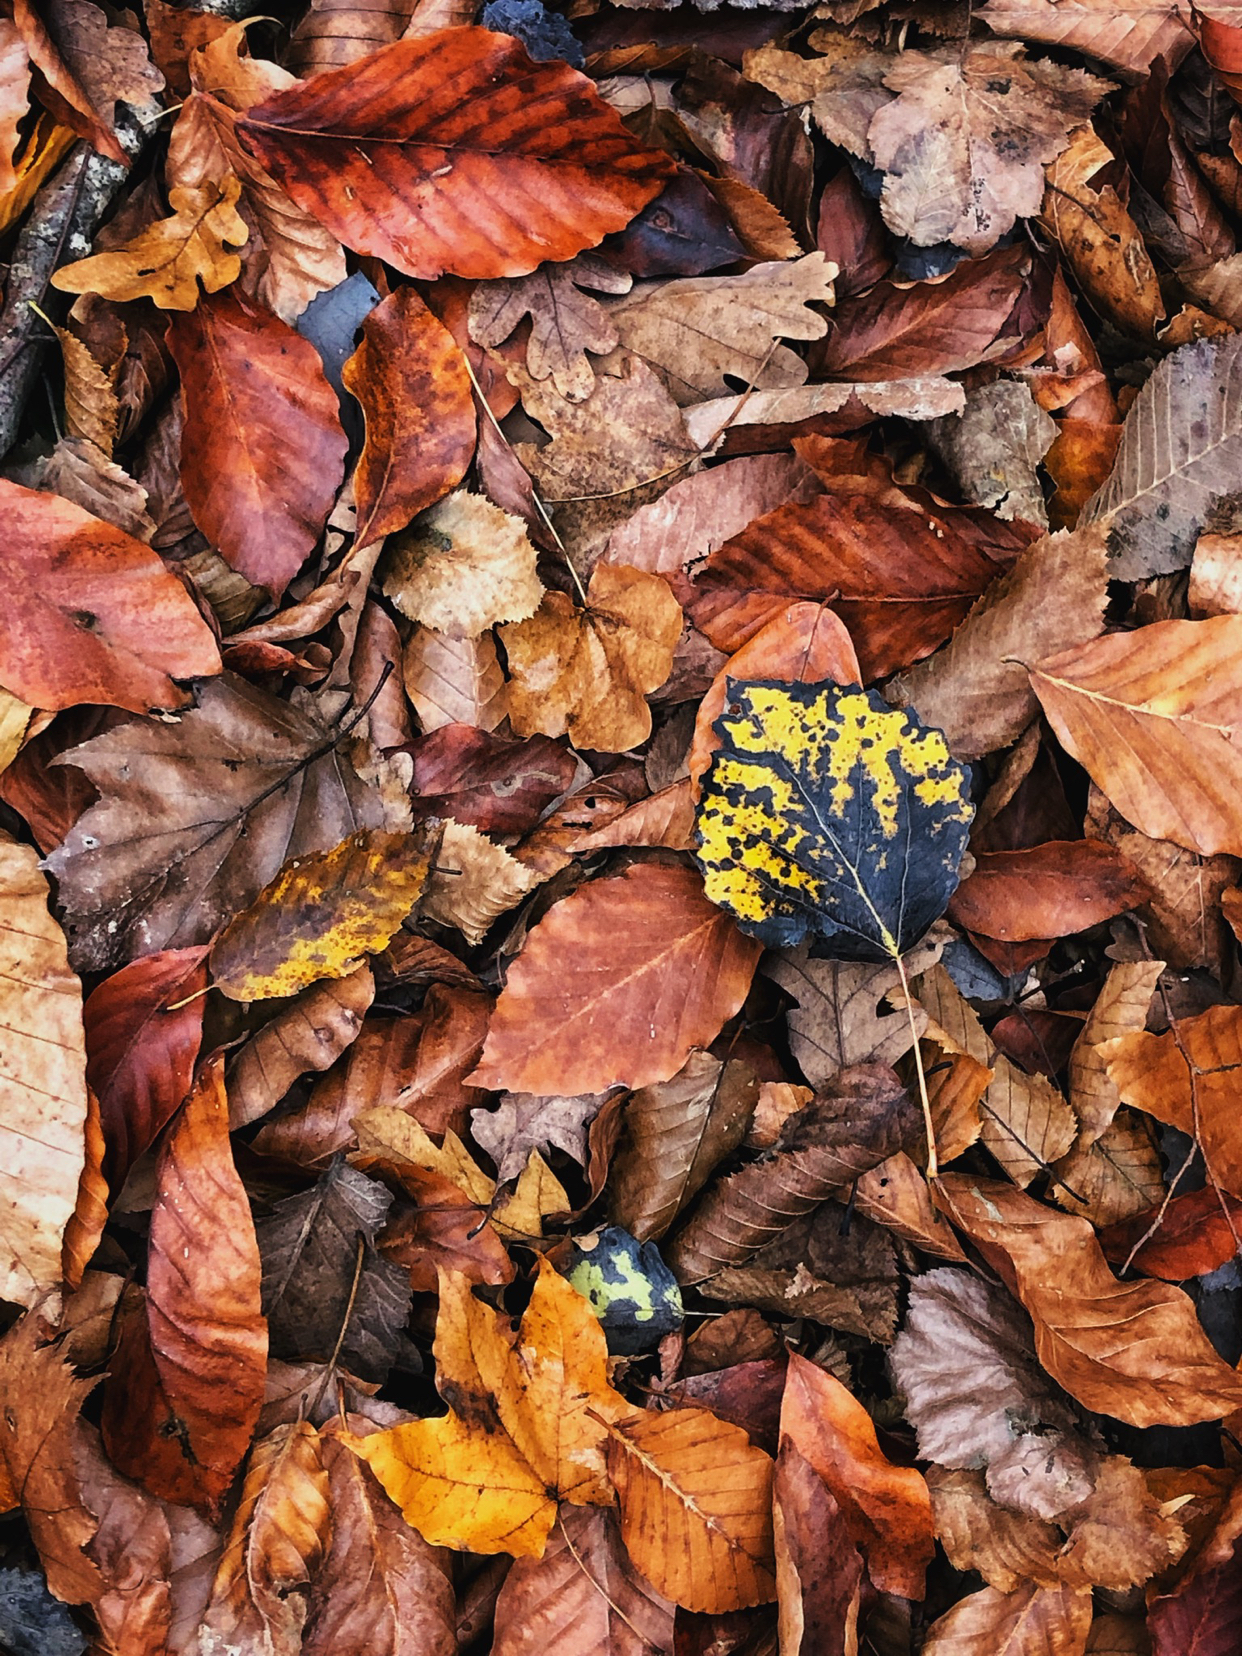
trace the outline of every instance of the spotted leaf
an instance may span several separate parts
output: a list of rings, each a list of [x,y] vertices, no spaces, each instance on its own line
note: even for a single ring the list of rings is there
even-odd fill
[[[771,947],[794,945],[811,935],[831,957],[875,960],[896,958],[913,944],[943,911],[955,888],[973,810],[966,795],[967,773],[950,755],[943,734],[888,706],[879,695],[830,684],[731,682],[725,711],[714,727],[722,741],[703,786],[697,821],[698,859],[709,897],[736,917],[744,930]]]

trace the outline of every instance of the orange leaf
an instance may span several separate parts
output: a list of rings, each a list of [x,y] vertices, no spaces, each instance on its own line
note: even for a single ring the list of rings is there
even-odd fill
[[[246,304],[231,292],[203,299],[194,311],[174,317],[167,340],[182,377],[185,423],[182,445],[181,482],[195,523],[237,572],[278,598],[318,540],[342,477],[347,441],[339,421],[337,398],[325,377],[317,349],[276,316]]]
[[[82,703],[101,703],[144,714],[154,707],[181,708],[190,700],[172,681],[220,673],[220,658],[215,639],[182,585],[150,548],[59,496],[33,491],[0,478],[0,511],[6,528],[0,558],[5,620],[0,646],[0,681],[14,694],[34,706],[54,711]]]
[[[863,1554],[871,1580],[879,1590],[915,1600],[924,1597],[924,1576],[934,1554],[932,1507],[925,1480],[915,1469],[894,1466],[881,1452],[871,1417],[838,1380],[805,1358],[791,1352],[781,1413],[781,1436],[794,1444],[827,1486],[841,1510],[842,1521]]]
[[[948,914],[956,925],[985,936],[1012,942],[1070,936],[1141,903],[1148,895],[1148,886],[1130,860],[1114,848],[1096,840],[1053,841],[1020,850],[977,853],[974,868],[950,899]]]
[[[704,896],[700,877],[685,866],[634,865],[618,877],[595,881],[555,905],[532,931],[522,953],[513,964],[493,1015],[479,1068],[466,1080],[481,1087],[547,1096],[597,1093],[617,1084],[637,1089],[676,1075],[693,1048],[707,1046],[744,1001],[761,949]]]
[[[319,219],[349,247],[382,259],[417,279],[448,273],[475,278],[526,275],[544,260],[564,261],[620,229],[658,193],[674,167],[668,156],[639,145],[587,78],[558,61],[533,62],[517,39],[478,28],[447,28],[421,38],[401,40],[353,64],[324,72],[251,109],[237,127],[244,140],[299,205]]]
[[[1135,1426],[1184,1425],[1218,1419],[1242,1406],[1242,1375],[1222,1361],[1204,1333],[1190,1299],[1177,1288],[1147,1280],[1119,1282],[1108,1268],[1089,1221],[1049,1209],[1003,1182],[950,1173],[941,1179],[937,1190],[944,1208],[1020,1298],[1033,1320],[1037,1355],[1048,1373],[1085,1407]]]
[[[442,498],[463,477],[473,454],[476,436],[476,417],[469,377],[463,356],[449,332],[410,286],[397,291],[371,311],[364,322],[362,342],[343,367],[342,380],[363,407],[366,426],[365,442],[354,477],[358,544],[369,544],[405,527],[416,514]]]

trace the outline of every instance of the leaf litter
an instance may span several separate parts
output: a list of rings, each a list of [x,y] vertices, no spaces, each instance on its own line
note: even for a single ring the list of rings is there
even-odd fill
[[[13,2],[0,10],[0,490],[6,623],[0,630],[2,1319],[0,1346],[1,1637],[9,1649],[149,1656],[688,1656],[1052,1656],[1227,1656],[1239,1628],[1242,1156],[1232,1078],[1242,1058],[1242,404],[1242,23],[1234,6],[1104,0],[714,4],[434,0]]]

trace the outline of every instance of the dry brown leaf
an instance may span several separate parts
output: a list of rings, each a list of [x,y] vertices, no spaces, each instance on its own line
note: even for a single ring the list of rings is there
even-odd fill
[[[1099,1137],[1086,1146],[1077,1145],[1055,1165],[1056,1183],[1050,1187],[1050,1195],[1069,1213],[1088,1219],[1095,1227],[1103,1228],[1157,1207],[1166,1195],[1160,1146],[1148,1120],[1136,1113],[1121,1109]]]
[[[1083,1656],[1093,1614],[1090,1590],[1063,1586],[1043,1587],[1025,1582],[1006,1595],[990,1585],[962,1600],[930,1626],[923,1648],[924,1656]]]
[[[627,297],[614,300],[603,307],[622,344],[652,366],[680,406],[727,394],[733,379],[765,389],[801,385],[808,371],[803,358],[777,341],[784,339],[812,340],[823,337],[829,324],[811,305],[832,305],[835,269],[819,251],[791,261],[754,265],[742,275],[701,277],[638,285]]]
[[[387,544],[384,591],[402,613],[414,621],[454,639],[476,638],[498,622],[521,622],[536,614],[544,590],[535,573],[537,553],[521,520],[503,511],[486,498],[460,489],[426,511]]]
[[[59,440],[50,453],[23,470],[32,488],[58,495],[137,540],[149,544],[156,534],[156,527],[148,511],[148,493],[135,479],[93,442],[84,438],[66,437]]]
[[[1135,1425],[1186,1424],[1219,1418],[1242,1405],[1242,1377],[1219,1357],[1200,1326],[1192,1301],[1178,1289],[1145,1279],[1120,1283],[1108,1268],[1089,1221],[1054,1212],[1005,1184],[947,1173],[938,1185],[938,1199],[989,1260],[1015,1287],[1035,1326],[1036,1349],[1047,1372],[1085,1407]]]
[[[230,1126],[233,1131],[259,1120],[275,1108],[300,1076],[328,1069],[356,1039],[375,994],[375,984],[369,963],[364,962],[344,979],[317,984],[277,1010],[276,1015],[245,1043],[232,1061],[228,1078]]]
[[[244,245],[250,232],[236,209],[242,187],[235,175],[228,175],[201,188],[173,188],[168,195],[174,216],[154,223],[126,244],[60,268],[51,279],[57,288],[70,293],[96,293],[117,303],[149,298],[163,310],[190,311],[198,304],[201,289],[214,294],[237,280],[242,264],[236,249]]]
[[[128,167],[130,159],[116,137],[114,126],[115,105],[122,101],[148,108],[163,85],[163,76],[152,65],[143,36],[134,29],[112,24],[102,8],[85,0],[14,0],[13,18],[34,65],[42,76],[41,99],[55,117],[89,141],[99,152]]]
[[[406,644],[402,659],[402,673],[405,690],[425,733],[453,724],[466,724],[487,732],[497,729],[507,714],[507,688],[497,655],[494,637],[488,632],[478,638],[453,639],[424,627],[416,627]]]
[[[621,565],[601,564],[596,567],[587,590],[587,607],[580,610],[563,592],[548,592],[534,618],[500,629],[509,662],[508,713],[519,736],[568,734],[576,747],[617,753],[640,745],[651,734],[651,714],[645,698],[667,679],[683,621],[680,607],[662,578]]]
[[[532,1150],[546,1151],[553,1145],[585,1167],[588,1159],[587,1127],[604,1103],[609,1094],[543,1097],[504,1093],[494,1109],[475,1109],[471,1114],[471,1136],[496,1164],[498,1179],[503,1182],[518,1176],[527,1164]]]
[[[1242,616],[1224,615],[1201,621],[1161,621],[1133,633],[1117,633],[1080,645],[1032,665],[1030,680],[1063,747],[1078,760],[1120,813],[1143,833],[1209,856],[1219,852],[1242,853],[1242,753],[1233,741],[1242,699]]]
[[[79,1183],[84,1169],[87,1110],[86,1053],[80,984],[68,964],[64,933],[48,911],[48,885],[32,848],[7,841],[0,843],[0,942],[3,948],[3,1020],[7,1056],[0,1084],[0,1131],[4,1144],[5,1217],[0,1233],[0,1298],[30,1306],[60,1284],[62,1237],[76,1207]]]
[[[419,909],[422,917],[460,930],[472,946],[480,944],[497,917],[511,909],[540,882],[540,876],[514,859],[509,852],[473,827],[451,820],[445,823],[435,866]]]
[[[65,424],[70,437],[83,439],[95,445],[106,458],[111,459],[117,436],[120,407],[115,387],[121,361],[114,364],[111,372],[105,372],[86,344],[68,329],[56,328],[55,332],[61,348],[65,379]]]
[[[565,264],[544,264],[528,276],[477,284],[469,300],[469,327],[471,338],[485,346],[498,347],[529,317],[530,323],[525,359],[528,372],[535,381],[551,378],[558,393],[571,402],[588,398],[595,386],[595,371],[586,354],[606,355],[618,347],[618,334],[604,304],[586,293],[623,294],[631,290],[632,277],[589,252]]]
[[[1027,386],[1018,381],[1001,379],[967,394],[966,406],[960,414],[933,422],[928,435],[968,502],[990,507],[1003,519],[1017,518],[1047,527],[1047,518],[1043,490],[1036,471],[1058,434],[1057,423],[1039,407]]]
[[[1087,1147],[1103,1134],[1121,1103],[1121,1097],[1107,1070],[1108,1057],[1100,1050],[1102,1044],[1142,1030],[1165,962],[1157,960],[1113,965],[1071,1053],[1069,1072],[1070,1102],[1078,1121],[1077,1148]]]
[[[990,0],[977,14],[996,34],[1052,44],[1080,52],[1139,79],[1147,73],[1162,54],[1173,67],[1192,49],[1194,41],[1184,0]]]
[[[1043,1587],[1055,1586],[1061,1578],[1055,1554],[1064,1537],[1053,1524],[1000,1505],[989,1496],[983,1474],[972,1469],[949,1470],[934,1466],[927,1473],[937,1538],[954,1568],[961,1571],[977,1570],[987,1585],[1003,1593],[1013,1593],[1024,1582]]]
[[[893,679],[890,693],[897,705],[916,707],[922,721],[944,730],[952,753],[961,758],[977,758],[1014,742],[1037,715],[1039,705],[1025,669],[1050,652],[1094,639],[1101,630],[1106,596],[1106,536],[1099,528],[1052,535],[1036,542],[1021,555],[1012,570],[988,589],[942,651]]]
[[[618,1493],[622,1537],[630,1558],[659,1592],[688,1609],[717,1613],[739,1609],[776,1597],[771,1519],[772,1460],[763,1450],[752,1446],[743,1430],[700,1408],[679,1408],[663,1414],[646,1411],[609,1426],[608,1468]]]

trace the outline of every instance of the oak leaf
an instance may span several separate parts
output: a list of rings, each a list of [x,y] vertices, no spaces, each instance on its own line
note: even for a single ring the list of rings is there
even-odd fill
[[[199,282],[206,293],[216,293],[236,280],[242,263],[236,250],[246,242],[250,231],[236,209],[242,186],[237,178],[227,173],[221,182],[196,188],[173,188],[168,195],[174,216],[155,222],[128,243],[60,268],[51,278],[54,286],[68,293],[94,293],[119,303],[151,298],[160,309],[179,312],[192,311],[201,298]]]
[[[1235,729],[1242,704],[1242,616],[1224,615],[1201,621],[1162,621],[1134,633],[1112,634],[1062,652],[1032,667],[1030,680],[1063,747],[1082,764],[1116,809],[1141,832],[1209,856],[1219,852],[1242,853],[1242,823],[1236,806],[1242,782],[1242,752],[1235,742]]]
[[[464,1276],[443,1276],[435,1345],[438,1386],[452,1412],[346,1441],[367,1463],[414,1528],[431,1543],[480,1552],[542,1557],[555,1517],[558,1496],[574,1505],[607,1505],[610,1499],[603,1450],[608,1422],[636,1412],[608,1384],[605,1336],[585,1300],[543,1261],[515,1344],[506,1332],[506,1319],[475,1298]]]
[[[682,626],[682,611],[662,578],[620,565],[598,564],[590,580],[586,607],[578,610],[566,594],[549,591],[533,618],[500,628],[509,663],[508,711],[515,730],[520,736],[568,734],[575,747],[618,753],[640,745],[651,733],[651,714],[645,698],[667,679]]]
[[[362,406],[367,434],[353,479],[359,544],[370,544],[406,527],[417,514],[441,499],[462,479],[473,455],[476,437],[476,418],[467,364],[447,328],[425,305],[413,287],[403,287],[371,310],[362,324],[362,343],[342,368],[342,381]]]
[[[582,400],[594,389],[595,373],[587,354],[606,355],[618,347],[619,335],[605,305],[586,293],[626,294],[632,286],[632,277],[598,257],[585,254],[570,262],[542,264],[528,276],[478,284],[470,298],[469,325],[471,339],[491,348],[503,344],[528,316],[531,321],[524,360],[533,380],[551,379],[560,395],[570,400]]]
[[[649,362],[681,406],[727,394],[732,379],[766,388],[803,384],[807,374],[806,362],[779,339],[819,340],[827,330],[827,321],[810,306],[832,304],[835,269],[819,251],[791,261],[757,264],[738,276],[708,276],[640,285],[605,308],[622,346]]]
[[[219,652],[215,639],[182,585],[150,548],[66,500],[0,480],[0,503],[6,526],[2,562],[6,624],[0,647],[0,676],[9,691],[35,706],[53,710],[87,702],[123,707],[135,712],[186,706],[190,698],[172,680],[219,673]]]
[[[181,373],[185,423],[182,443],[181,482],[196,524],[236,571],[278,598],[319,539],[342,476],[347,442],[339,420],[337,398],[325,378],[316,349],[281,320],[230,295],[200,302],[190,315],[177,317],[169,331],[169,348]]]
[[[204,1651],[249,1647],[268,1656],[297,1656],[307,1612],[305,1592],[321,1566],[333,1530],[328,1476],[321,1459],[318,1434],[308,1421],[282,1426],[255,1443],[247,1463],[241,1493],[203,1619],[201,1640]]]
[[[553,1145],[585,1167],[588,1158],[587,1127],[602,1105],[608,1094],[541,1097],[506,1092],[493,1110],[477,1109],[471,1112],[471,1135],[496,1165],[498,1179],[503,1182],[519,1175],[527,1163],[532,1150],[546,1151]]]
[[[378,790],[361,780],[339,753],[340,734],[326,725],[313,705],[305,711],[229,675],[200,685],[198,704],[175,726],[131,723],[112,730],[61,756],[92,779],[103,797],[80,818],[51,858],[76,955],[98,967],[133,954],[207,941],[227,919],[252,900],[290,857],[323,851],[359,829],[386,825],[387,810]]]
[[[744,1430],[703,1409],[687,1407],[660,1414],[649,1411],[618,1413],[608,1427],[608,1468],[619,1499],[621,1531],[628,1555],[659,1593],[688,1609],[717,1614],[770,1600],[776,1595],[771,1512],[773,1462],[763,1450],[750,1444]]]
[[[1200,1326],[1192,1301],[1177,1289],[1145,1279],[1121,1283],[1109,1272],[1089,1221],[1054,1212],[1001,1182],[954,1174],[944,1176],[937,1197],[1018,1295],[1033,1320],[1038,1357],[1052,1377],[1085,1407],[1135,1425],[1186,1424],[1219,1418],[1242,1405],[1242,1377],[1220,1359]]]
[[[345,244],[419,279],[450,273],[478,279],[527,274],[545,259],[566,260],[621,228],[660,191],[673,166],[667,157],[638,144],[585,78],[561,62],[532,62],[517,39],[478,28],[451,28],[382,48],[358,63],[326,71],[250,109],[237,126],[244,142],[300,206],[318,218]]]
[[[384,592],[406,617],[453,638],[476,638],[497,622],[522,622],[536,614],[544,590],[536,575],[537,553],[522,521],[496,506],[484,496],[459,489],[426,512],[386,548]]]
[[[531,932],[510,972],[492,1017],[482,1058],[470,1080],[481,1087],[546,1095],[598,1092],[617,1084],[637,1089],[674,1076],[694,1048],[708,1045],[745,999],[760,949],[705,897],[698,876],[684,866],[634,865],[617,877],[594,881],[555,905]]]
[[[496,1635],[492,1656],[671,1656],[674,1607],[645,1579],[628,1556],[613,1512],[589,1507],[562,1507],[542,1559],[518,1558],[508,1572],[496,1604]]]
[[[204,1005],[200,992],[206,989],[205,944],[190,949],[159,952],[133,962],[100,983],[88,998],[83,1009],[86,1037],[88,1083],[98,1098],[107,1150],[104,1166],[114,1187],[120,1189],[131,1166],[153,1143],[189,1092],[202,1034]]]
[[[363,829],[323,853],[291,859],[246,909],[233,918],[212,945],[210,964],[214,986],[231,999],[245,1001],[288,997],[323,979],[349,976],[362,956],[383,950],[424,892],[436,837]]]
[[[60,1284],[62,1237],[75,1208],[85,1157],[84,1138],[87,1116],[86,1059],[80,984],[68,964],[64,934],[48,911],[48,888],[35,852],[6,838],[0,845],[0,949],[4,968],[1,1019],[6,1033],[6,1058],[0,1084],[0,1137],[5,1147],[5,1215],[0,1237],[0,1296],[11,1302],[30,1306]]]
[[[894,1466],[881,1451],[870,1416],[838,1379],[795,1352],[790,1356],[781,1411],[781,1436],[794,1444],[826,1485],[840,1508],[841,1520],[866,1561],[867,1572],[877,1589],[911,1599],[923,1598],[925,1572],[934,1554],[931,1503],[926,1483],[916,1469]]]

